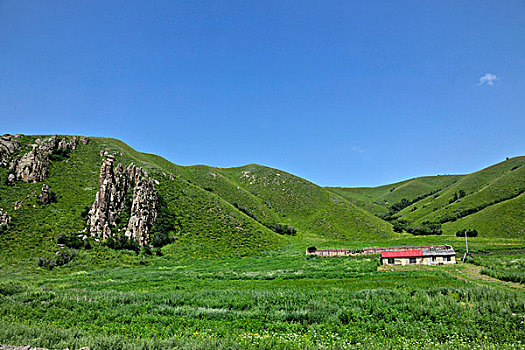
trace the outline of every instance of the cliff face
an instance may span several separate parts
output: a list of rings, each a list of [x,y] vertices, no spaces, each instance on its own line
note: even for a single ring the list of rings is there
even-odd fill
[[[16,180],[20,180],[33,183],[39,182],[47,177],[49,165],[50,165],[49,156],[54,153],[59,152],[68,152],[75,149],[78,144],[78,139],[75,137],[69,140],[65,139],[59,139],[56,135],[42,140],[38,139],[31,145],[32,149],[21,157],[13,160],[10,164],[10,169],[14,172],[14,176],[10,177],[9,181],[12,182]]]
[[[142,177],[136,184],[133,193],[133,199],[130,218],[126,232],[126,236],[135,240],[141,245],[149,244],[150,238],[149,233],[151,228],[155,222],[157,216],[158,196],[154,186],[154,181],[150,178]]]
[[[119,163],[115,169],[113,155],[108,155],[101,167],[99,181],[99,190],[96,195],[95,200],[88,214],[87,221],[90,234],[104,240],[121,231],[129,238],[135,240],[141,245],[149,244],[150,238],[150,231],[155,221],[157,215],[158,195],[154,185],[154,181],[141,168],[137,168],[132,162],[126,169]],[[129,210],[129,220],[126,227],[117,227],[123,215],[123,210]],[[130,207],[126,200],[129,191],[133,192],[132,201]]]
[[[9,163],[10,156],[19,149],[20,149],[20,143],[10,135],[2,135],[0,138],[0,166],[7,166]]]

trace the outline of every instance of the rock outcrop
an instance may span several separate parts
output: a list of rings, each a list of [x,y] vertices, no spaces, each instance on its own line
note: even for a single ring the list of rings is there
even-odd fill
[[[8,176],[7,183],[10,185],[14,184],[16,179],[15,175],[13,174],[9,174]]]
[[[126,232],[126,236],[135,240],[141,245],[149,244],[149,231],[155,222],[157,215],[158,196],[154,186],[154,179],[143,177],[136,183],[133,193],[133,199],[130,218]]]
[[[4,212],[2,208],[0,208],[0,229],[3,229],[7,227],[11,221],[11,217],[5,212]]]
[[[41,181],[47,177],[49,165],[50,165],[49,156],[58,151],[66,153],[77,148],[78,140],[75,136],[69,140],[65,138],[60,140],[56,135],[42,140],[38,139],[31,145],[32,149],[21,157],[11,162],[10,167],[14,174],[14,179],[34,183]]]
[[[11,135],[5,134],[0,137],[0,166],[8,166],[9,162],[10,156],[14,153],[20,148],[20,144],[18,140],[14,140]]]
[[[99,190],[96,195],[95,200],[88,214],[87,221],[91,235],[100,237],[104,240],[121,231],[129,238],[135,240],[141,245],[149,244],[149,234],[157,215],[158,195],[155,189],[153,180],[148,175],[132,163],[126,169],[119,163],[115,169],[113,155],[108,155],[102,163],[99,180]],[[129,220],[127,225],[118,225],[124,210],[129,210]],[[130,191],[134,193],[130,204],[125,198]]]
[[[39,196],[38,197],[38,202],[45,205],[49,204],[51,201],[49,189],[49,186],[45,184],[43,184],[41,192]]]

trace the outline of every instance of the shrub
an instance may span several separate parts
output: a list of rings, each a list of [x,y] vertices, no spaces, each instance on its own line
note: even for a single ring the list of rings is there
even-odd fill
[[[463,229],[465,230],[460,230],[455,233],[456,237],[464,237],[466,232],[467,237],[477,237],[478,235],[478,231],[475,229]]]
[[[105,241],[102,244],[112,249],[117,250],[132,250],[138,254],[140,247],[138,243],[134,240],[127,237],[124,234],[120,233],[110,237]]]
[[[276,223],[278,224],[274,224],[271,228],[274,232],[285,235],[290,235],[295,236],[297,232],[296,228],[293,226],[284,224]]]
[[[140,249],[140,253],[144,254],[145,255],[152,255],[152,250],[150,246],[149,245],[145,245]]]
[[[37,265],[40,267],[45,267],[51,270],[57,266],[62,266],[68,263],[73,260],[76,255],[76,251],[72,249],[65,249],[57,252],[54,257],[37,257]]]
[[[70,154],[70,149],[55,149],[51,155],[49,155],[49,160],[54,161],[60,161],[69,158]]]
[[[66,234],[62,233],[58,235],[57,240],[57,244],[62,244],[69,248],[79,249],[83,248],[86,249],[90,249],[91,247],[89,240],[85,239],[85,240],[81,238],[74,234]]]
[[[419,225],[411,225],[409,221],[403,220],[400,220],[393,222],[393,231],[400,233],[405,231],[414,235],[440,235],[443,233],[440,224],[436,223],[428,222],[424,222]]]

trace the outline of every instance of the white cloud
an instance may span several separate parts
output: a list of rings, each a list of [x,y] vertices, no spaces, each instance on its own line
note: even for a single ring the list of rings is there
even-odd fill
[[[482,85],[486,83],[488,85],[494,85],[494,82],[498,79],[496,75],[490,73],[486,73],[486,74],[479,78],[479,85]]]
[[[365,152],[364,150],[358,147],[354,146],[352,147],[352,151],[353,151],[357,153],[360,153],[361,154]]]

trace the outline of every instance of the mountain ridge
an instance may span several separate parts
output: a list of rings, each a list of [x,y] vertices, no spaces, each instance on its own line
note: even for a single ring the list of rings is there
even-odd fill
[[[344,188],[323,187],[285,171],[257,164],[250,164],[229,168],[222,168],[203,165],[179,166],[158,155],[139,152],[120,140],[111,138],[89,137],[89,144],[80,144],[66,156],[53,156],[49,163],[49,177],[35,183],[27,183],[21,180],[8,185],[9,166],[0,167],[0,206],[12,219],[7,229],[0,233],[0,255],[9,257],[7,264],[20,258],[28,260],[40,254],[50,254],[56,250],[56,237],[62,234],[80,234],[85,227],[82,211],[91,206],[98,190],[100,166],[109,153],[125,167],[132,163],[141,168],[157,183],[155,187],[165,204],[164,212],[166,220],[171,220],[167,233],[172,239],[162,250],[168,257],[185,256],[208,257],[220,255],[244,256],[289,247],[302,250],[311,245],[351,246],[366,244],[382,245],[401,240],[419,240],[410,234],[395,232],[392,225],[398,220],[409,220],[417,225],[428,219],[438,222],[445,214],[449,215],[494,201],[500,200],[457,220],[442,222],[444,236],[452,240],[456,229],[477,228],[481,237],[522,238],[525,214],[519,207],[524,196],[517,193],[525,188],[523,176],[525,157],[516,157],[471,174],[430,176],[415,178],[377,187]],[[20,150],[7,156],[11,161],[29,151],[36,140],[56,136],[52,135],[24,135],[16,138],[20,143]],[[96,259],[91,252],[79,259],[109,260],[117,257],[123,261],[134,260],[125,252],[116,252],[97,246]],[[57,194],[57,202],[46,205],[37,204],[37,198],[43,183]],[[391,206],[405,198],[410,203],[393,214]],[[464,190],[466,195],[452,203],[448,203],[459,190]],[[501,227],[497,227],[487,214],[501,218]],[[67,140],[74,139],[72,135],[58,135]],[[508,194],[515,194],[512,198],[505,199]],[[444,240],[435,236],[436,241]]]

